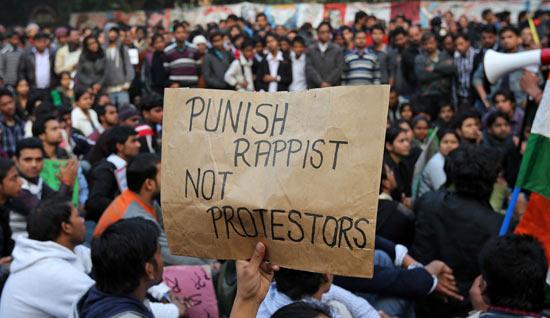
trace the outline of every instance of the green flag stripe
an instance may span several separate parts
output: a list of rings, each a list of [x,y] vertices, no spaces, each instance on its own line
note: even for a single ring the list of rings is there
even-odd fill
[[[517,186],[540,194],[550,199],[550,139],[538,134],[531,134],[528,140],[526,151],[523,158],[517,181]]]

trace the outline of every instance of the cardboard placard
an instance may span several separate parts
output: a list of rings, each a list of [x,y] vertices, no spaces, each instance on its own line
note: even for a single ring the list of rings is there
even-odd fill
[[[281,266],[303,270],[371,278],[377,205],[389,95],[389,85],[370,86],[338,87],[297,92],[258,93],[197,89],[165,89],[162,167],[162,202],[164,225],[172,252],[181,255],[220,259],[248,259],[257,241],[267,244],[270,261]]]
[[[182,265],[180,266],[169,266],[164,268],[163,279],[166,284],[171,290],[174,297],[187,306],[187,313],[186,317],[193,318],[210,318],[219,317],[218,312],[217,301],[211,274],[211,270],[209,266],[190,266]]]

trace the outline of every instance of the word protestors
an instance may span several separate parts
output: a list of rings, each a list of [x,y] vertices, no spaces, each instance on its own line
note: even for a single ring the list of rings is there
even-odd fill
[[[246,93],[214,90],[166,89],[163,144],[162,201],[165,224],[171,249],[182,255],[221,259],[241,259],[250,254],[259,239],[268,246],[271,261],[282,266],[304,270],[367,277],[371,277],[377,204],[389,91],[389,86],[359,86],[320,89],[297,93]]]

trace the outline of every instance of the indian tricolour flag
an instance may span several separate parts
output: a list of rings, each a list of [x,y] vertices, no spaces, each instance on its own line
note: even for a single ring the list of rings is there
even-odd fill
[[[527,148],[522,161],[516,186],[528,190],[532,192],[527,209],[519,224],[516,228],[515,233],[521,233],[533,235],[545,246],[547,257],[550,263],[550,80],[545,86],[543,98],[540,104],[535,117],[527,144]]]

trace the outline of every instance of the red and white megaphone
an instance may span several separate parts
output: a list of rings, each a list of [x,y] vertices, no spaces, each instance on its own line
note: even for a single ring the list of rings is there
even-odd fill
[[[550,49],[540,49],[534,50],[516,53],[500,53],[493,50],[488,50],[484,57],[484,68],[486,76],[490,83],[493,84],[502,76],[506,74],[526,67],[550,64]]]

